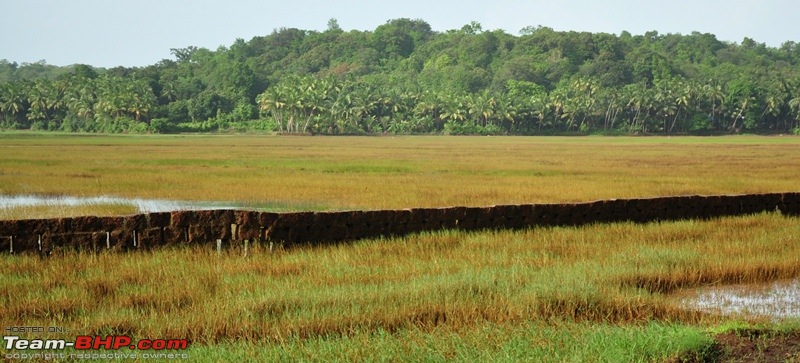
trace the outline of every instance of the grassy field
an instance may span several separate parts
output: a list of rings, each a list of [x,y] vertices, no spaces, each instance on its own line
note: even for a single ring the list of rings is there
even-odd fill
[[[716,284],[769,281],[800,276],[800,218],[766,213],[752,216],[646,224],[629,223],[507,231],[425,233],[401,238],[367,240],[327,247],[269,251],[257,245],[246,258],[234,250],[218,256],[210,246],[127,254],[69,254],[43,260],[34,256],[3,256],[0,260],[0,326],[60,326],[71,330],[65,339],[80,335],[129,334],[136,338],[190,338],[192,360],[311,361],[660,361],[713,354],[712,333],[731,325],[732,319],[683,310],[669,296],[675,290]],[[146,137],[0,134],[0,194],[32,193],[239,201],[257,205],[281,205],[304,209],[376,208],[569,201],[676,194],[708,194],[795,191],[800,170],[800,139],[788,137],[657,138],[612,138],[420,137],[390,138],[210,136]],[[799,322],[783,322],[781,328],[797,329]],[[17,218],[40,211],[17,211]]]
[[[84,196],[104,195],[185,200],[237,201],[257,206],[277,205],[291,209],[370,209],[553,202],[668,195],[797,191],[800,178],[800,140],[796,137],[762,137],[758,136],[665,138],[659,137],[288,137],[259,136],[119,136],[0,133],[0,194],[33,193]]]
[[[42,261],[36,256],[4,257],[0,262],[4,276],[0,298],[0,325],[60,326],[87,335],[128,334],[137,337],[183,338],[192,340],[191,356],[215,361],[228,357],[271,361],[296,359],[354,361],[404,356],[413,360],[530,360],[537,361],[590,360],[607,361],[660,360],[708,348],[711,337],[704,332],[727,319],[684,311],[664,296],[676,289],[713,284],[764,281],[796,276],[800,270],[800,219],[771,214],[744,217],[641,225],[625,223],[582,227],[472,233],[449,231],[395,239],[369,240],[323,248],[304,248],[270,253],[259,249],[246,258],[233,252],[218,256],[209,248],[159,250],[141,254],[71,254]]]

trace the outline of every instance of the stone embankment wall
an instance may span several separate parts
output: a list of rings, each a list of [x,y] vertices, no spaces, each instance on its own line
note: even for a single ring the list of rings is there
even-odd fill
[[[788,215],[800,215],[800,193],[773,193],[748,195],[690,196],[605,200],[584,203],[564,204],[503,205],[487,207],[424,208],[399,210],[276,213],[239,210],[182,211],[109,217],[82,217],[51,219],[12,220],[0,221],[0,251],[7,253],[47,253],[64,249],[99,250],[105,249],[118,250],[146,249],[170,245],[222,243],[229,246],[252,241],[273,241],[284,245],[303,244],[319,245],[333,242],[383,236],[399,236],[417,232],[447,229],[475,230],[492,229],[520,229],[539,226],[576,225],[624,221],[645,222],[664,220],[699,219],[750,214],[768,211],[779,211]]]

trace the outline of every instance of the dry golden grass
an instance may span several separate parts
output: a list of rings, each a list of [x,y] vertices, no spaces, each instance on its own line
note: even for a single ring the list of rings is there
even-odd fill
[[[519,204],[670,195],[774,192],[795,191],[800,177],[800,137],[739,136],[710,138],[564,137],[285,137],[263,136],[113,136],[0,134],[0,194],[40,193],[85,196],[103,195],[184,200],[240,201],[256,206],[278,205],[291,209],[373,209],[467,205]]]
[[[212,247],[181,248],[131,254],[68,253],[44,260],[32,255],[0,257],[0,326],[63,326],[81,335],[130,334],[137,338],[185,338],[193,340],[194,359],[267,361],[278,360],[393,360],[399,356],[413,360],[451,361],[530,360],[651,361],[674,357],[684,349],[702,350],[710,344],[700,328],[727,319],[683,311],[663,297],[676,289],[717,284],[766,281],[800,276],[800,220],[774,214],[650,224],[621,223],[570,228],[540,228],[522,231],[461,232],[448,231],[314,248],[300,248],[270,253],[262,246],[252,246],[248,259],[235,250],[217,256]],[[709,194],[796,191],[800,173],[800,139],[792,137],[652,138],[399,137],[393,138],[229,136],[115,136],[0,134],[0,194],[32,193],[244,202],[254,206],[286,209],[403,208],[407,207],[552,202],[685,194]],[[19,209],[15,216],[40,217],[64,211],[40,211]]]
[[[626,223],[580,227],[473,233],[449,231],[318,248],[302,248],[272,253],[256,247],[247,259],[234,252],[217,256],[210,244],[206,249],[171,249],[139,254],[68,254],[44,260],[32,255],[0,258],[0,268],[5,273],[0,298],[0,325],[66,326],[87,334],[120,334],[187,338],[199,344],[241,341],[292,344],[321,337],[341,337],[363,331],[419,329],[430,332],[442,326],[456,330],[469,329],[479,322],[512,326],[532,321],[557,321],[625,324],[653,321],[716,322],[720,319],[687,312],[665,302],[662,294],[676,288],[735,282],[753,282],[799,276],[800,264],[800,220],[775,214],[642,225]]]
[[[98,204],[90,204],[86,205],[71,206],[57,205],[42,205],[24,206],[4,207],[0,206],[0,220],[26,219],[35,218],[64,217],[73,217],[90,215],[105,216],[135,214],[141,212],[135,206],[110,204],[106,205]]]

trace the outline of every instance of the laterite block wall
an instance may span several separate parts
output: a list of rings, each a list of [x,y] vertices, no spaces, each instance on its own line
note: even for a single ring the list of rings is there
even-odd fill
[[[705,196],[685,196],[633,199],[602,200],[588,203],[511,205],[484,207],[425,208],[397,210],[278,213],[237,210],[182,211],[109,217],[86,217],[0,221],[0,251],[8,253],[38,252],[43,253],[64,249],[101,250],[133,250],[185,244],[209,244],[219,240],[229,244],[238,241],[276,241],[286,245],[299,244],[318,244],[382,236],[397,236],[424,231],[447,229],[477,230],[488,229],[517,229],[540,226],[575,225],[623,221],[644,222],[663,220],[698,219],[749,214],[776,210],[788,215],[800,215],[800,193],[774,193],[768,194]]]

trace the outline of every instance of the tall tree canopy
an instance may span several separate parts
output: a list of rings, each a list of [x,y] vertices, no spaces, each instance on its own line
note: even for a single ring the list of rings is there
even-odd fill
[[[109,132],[175,132],[255,129],[267,131],[341,134],[380,133],[527,134],[576,132],[683,133],[800,132],[800,46],[790,41],[775,49],[745,37],[741,43],[721,42],[712,34],[695,32],[686,35],[649,32],[642,35],[555,31],[546,27],[527,27],[515,36],[500,30],[486,31],[477,21],[446,32],[434,32],[426,21],[415,19],[393,19],[371,31],[344,31],[333,18],[322,32],[288,28],[277,29],[269,35],[236,40],[229,46],[211,50],[192,46],[170,50],[174,57],[146,67],[101,69],[82,64],[59,68],[42,62],[20,64],[0,59],[0,128]]]

